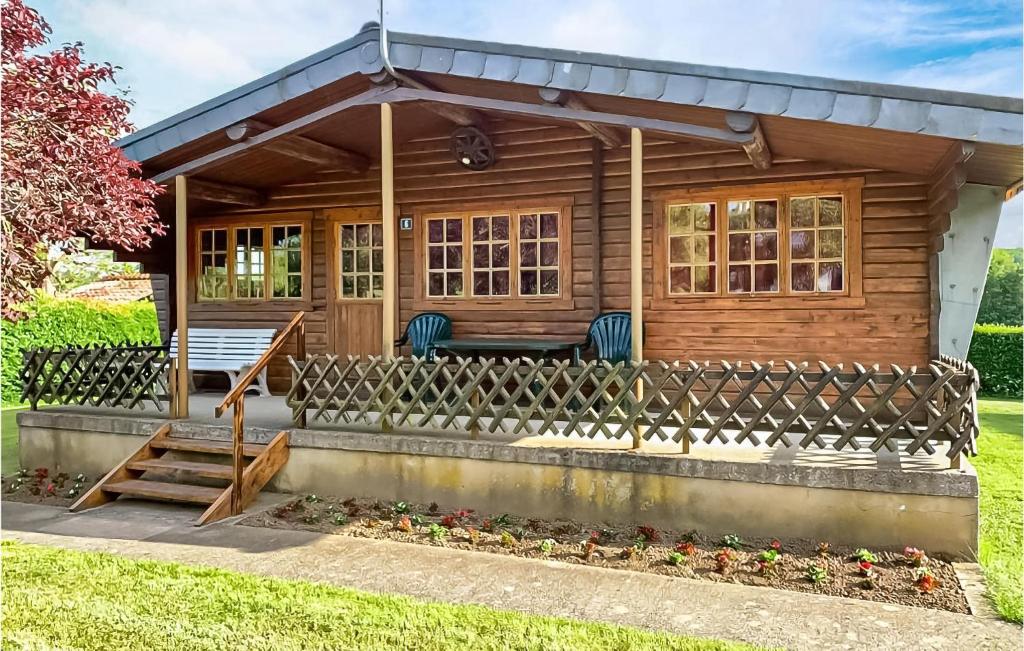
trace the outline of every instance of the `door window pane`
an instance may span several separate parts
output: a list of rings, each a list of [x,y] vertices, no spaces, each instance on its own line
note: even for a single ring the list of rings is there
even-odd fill
[[[339,254],[341,262],[340,269],[340,299],[358,299],[381,298],[383,291],[383,231],[381,223],[339,224]]]

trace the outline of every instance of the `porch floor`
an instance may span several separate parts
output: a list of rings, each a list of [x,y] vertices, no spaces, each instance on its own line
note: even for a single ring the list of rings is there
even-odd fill
[[[949,460],[945,455],[949,445],[942,443],[935,444],[936,452],[930,455],[920,450],[916,455],[908,455],[903,448],[909,441],[900,441],[900,450],[896,453],[883,447],[877,453],[870,450],[870,439],[861,439],[862,449],[837,451],[830,446],[835,436],[822,435],[828,445],[823,450],[814,446],[803,449],[796,445],[787,448],[780,443],[773,447],[714,442],[709,444],[702,441],[692,444],[686,456],[693,459],[801,467],[828,467],[840,469],[896,470],[971,473],[970,464],[962,459],[962,470],[949,470]],[[629,439],[610,440],[599,436],[591,439],[575,435],[561,436],[556,435],[516,437],[482,432],[479,438],[525,447],[570,448],[604,450],[629,450]],[[293,428],[291,413],[283,396],[258,397],[249,395],[245,401],[245,421],[247,428],[279,431]],[[231,426],[231,413],[220,418],[215,417],[215,408],[224,397],[218,393],[195,393],[190,396],[190,425]],[[167,418],[169,413],[166,403],[162,412],[150,404],[143,409],[129,409],[68,406],[47,407],[46,411],[86,414],[94,416],[131,417],[146,419]],[[645,441],[637,453],[664,456],[681,456],[680,444],[672,442]],[[341,425],[333,426],[312,422],[310,429],[324,431],[349,429]],[[453,435],[445,438],[466,438]]]

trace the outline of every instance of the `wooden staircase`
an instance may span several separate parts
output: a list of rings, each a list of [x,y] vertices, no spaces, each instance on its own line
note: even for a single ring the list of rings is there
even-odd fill
[[[173,502],[206,505],[206,509],[196,522],[197,527],[232,515],[231,500],[233,489],[233,442],[171,437],[171,425],[166,423],[158,429],[143,446],[112,470],[70,507],[73,512],[95,507],[111,501],[122,495]],[[241,447],[243,463],[239,511],[252,503],[260,491],[287,461],[289,454],[287,431],[281,431],[267,444],[244,443]],[[178,478],[213,480],[227,483],[226,487],[179,482]],[[228,464],[189,459],[192,454],[227,458]],[[166,454],[172,450],[175,454],[169,459]],[[165,480],[170,474],[174,481]]]

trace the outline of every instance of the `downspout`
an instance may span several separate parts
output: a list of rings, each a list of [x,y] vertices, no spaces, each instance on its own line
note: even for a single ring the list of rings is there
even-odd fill
[[[398,72],[390,62],[387,32],[384,18],[385,14],[384,7],[384,0],[380,0],[379,7],[379,26],[380,36],[379,41],[380,51],[380,55],[385,71],[393,78],[397,81],[414,88],[421,88],[422,84]]]

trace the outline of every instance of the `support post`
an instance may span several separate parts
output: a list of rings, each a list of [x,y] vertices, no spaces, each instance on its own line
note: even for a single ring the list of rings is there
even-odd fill
[[[643,271],[643,230],[642,226],[643,154],[643,145],[641,129],[632,128],[630,150],[630,298],[632,361],[636,363],[643,363],[643,309],[642,305],[643,295],[642,275]],[[641,426],[634,424],[633,431],[633,449],[637,449],[641,446],[642,435]],[[644,397],[642,383],[638,382],[634,390],[638,402]]]
[[[306,358],[306,344],[305,321],[303,320],[299,325],[296,334],[296,360],[304,366],[308,362]],[[303,429],[307,427],[307,418],[306,409],[303,409],[299,415],[296,423],[298,427]],[[298,400],[301,401],[305,398],[305,389],[300,385],[297,395]]]
[[[244,457],[243,453],[244,435],[244,395],[234,403],[232,430],[232,480],[230,501],[231,515],[241,515],[243,502],[242,489],[242,484],[244,469]]]
[[[593,317],[599,316],[602,310],[601,245],[601,210],[604,152],[603,143],[595,137],[592,141],[591,214],[591,234],[592,287]]]
[[[392,108],[389,103],[381,103],[381,188],[383,243],[383,280],[382,343],[381,354],[386,359],[394,358],[396,279],[395,267],[396,255],[393,149]]]
[[[188,255],[187,232],[187,177],[178,174],[175,178],[175,279],[176,301],[176,320],[178,336],[176,396],[176,417],[185,419],[189,417],[188,337],[187,292],[187,265]]]

